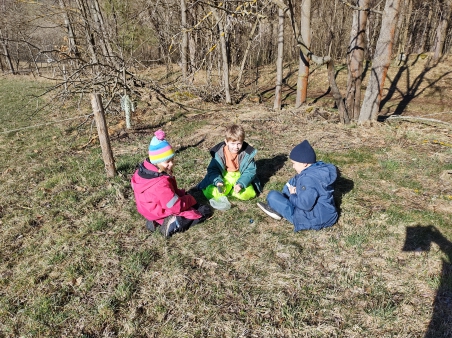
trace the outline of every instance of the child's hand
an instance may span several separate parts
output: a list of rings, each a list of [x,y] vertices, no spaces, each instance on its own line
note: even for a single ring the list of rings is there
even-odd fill
[[[288,187],[290,194],[296,194],[296,186],[289,185],[291,186]]]
[[[223,183],[217,183],[216,187],[217,187],[219,193],[221,194],[223,193],[224,189]]]
[[[239,193],[242,189],[242,186],[240,184],[236,184],[234,187],[234,191],[235,193]]]

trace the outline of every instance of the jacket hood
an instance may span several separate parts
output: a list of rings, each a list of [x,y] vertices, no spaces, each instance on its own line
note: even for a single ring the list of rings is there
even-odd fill
[[[221,142],[210,149],[210,155],[214,158],[216,153],[223,148],[226,144],[224,141],[222,142]],[[246,142],[244,141],[241,148],[239,153],[244,152],[250,155],[255,149],[250,145]]]
[[[137,191],[144,191],[148,189],[159,182],[154,179],[159,177],[167,175],[159,172],[157,167],[151,163],[147,159],[142,163],[140,164],[137,170],[137,174],[134,179],[133,183]]]
[[[307,175],[305,176],[313,177],[324,183],[326,185],[331,185],[336,181],[337,177],[337,168],[333,164],[325,163],[321,161],[318,161],[300,173]]]

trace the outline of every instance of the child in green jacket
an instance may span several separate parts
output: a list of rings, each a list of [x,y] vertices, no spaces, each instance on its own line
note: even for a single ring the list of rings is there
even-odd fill
[[[202,190],[207,199],[216,198],[223,195],[229,195],[237,198],[241,200],[248,200],[256,197],[256,194],[261,192],[261,186],[258,178],[256,174],[256,165],[254,160],[257,150],[244,141],[245,137],[245,130],[240,126],[235,124],[226,128],[225,140],[213,147],[210,151],[212,159],[207,169],[207,173],[203,180],[198,184],[198,188]]]

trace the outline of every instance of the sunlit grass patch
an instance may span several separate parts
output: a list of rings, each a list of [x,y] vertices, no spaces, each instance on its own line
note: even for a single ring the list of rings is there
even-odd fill
[[[342,166],[356,164],[361,164],[370,165],[375,162],[374,155],[375,151],[371,149],[367,149],[363,147],[364,148],[355,149],[345,152],[339,153],[341,154],[335,153],[321,153],[321,159],[325,162],[329,162],[333,163],[337,166],[341,167]]]
[[[152,335],[162,337],[299,337],[423,336],[426,332],[438,288],[449,292],[450,280],[441,268],[450,261],[449,243],[452,239],[451,215],[447,208],[452,191],[437,177],[450,167],[450,149],[439,144],[422,144],[424,127],[397,128],[384,124],[376,128],[346,127],[306,120],[303,114],[265,110],[255,112],[247,108],[239,111],[192,115],[174,110],[157,125],[151,115],[143,122],[148,129],[130,131],[127,137],[112,140],[118,177],[107,179],[99,143],[80,140],[90,135],[89,126],[69,131],[66,126],[39,129],[39,133],[3,135],[0,183],[6,192],[0,196],[0,287],[0,336],[102,336],[135,337]],[[180,188],[190,189],[203,178],[210,159],[209,149],[223,139],[221,127],[232,120],[247,125],[247,137],[257,149],[258,170],[265,192],[255,200],[241,201],[230,198],[232,208],[225,212],[215,211],[212,219],[167,239],[146,229],[144,219],[136,210],[130,179],[138,164],[148,156],[148,145],[156,128],[163,128],[176,152],[174,172]],[[335,164],[340,171],[334,197],[341,211],[338,223],[327,229],[294,233],[290,222],[272,220],[257,208],[256,201],[264,201],[269,189],[281,190],[287,180],[295,174],[288,157],[291,147],[306,138],[318,146],[318,159]],[[198,190],[194,195],[201,204],[209,203]],[[449,136],[437,133],[431,139],[446,141]],[[437,147],[433,158],[429,147]],[[409,229],[416,231],[411,238]]]

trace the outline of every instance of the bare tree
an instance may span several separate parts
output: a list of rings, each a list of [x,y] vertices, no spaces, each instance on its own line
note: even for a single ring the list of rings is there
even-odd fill
[[[425,6],[428,13],[426,19],[424,16],[421,21],[421,22],[424,26],[424,28],[421,33],[420,40],[419,38],[420,44],[419,42],[417,53],[422,53],[426,51],[426,45],[428,42],[431,29],[431,25],[433,13],[433,9],[431,4],[425,2]]]
[[[323,56],[323,57],[315,55],[307,46],[299,32],[298,27],[296,23],[294,18],[294,14],[290,6],[285,5],[282,1],[278,0],[270,0],[275,4],[284,11],[290,20],[294,35],[296,38],[297,44],[303,54],[307,56],[315,63],[319,65],[327,64],[328,70],[328,78],[330,85],[331,91],[338,109],[340,119],[341,123],[349,123],[349,119],[345,104],[344,103],[342,95],[339,90],[335,80],[334,71],[334,63],[330,56]]]
[[[258,15],[253,26],[248,36],[248,40],[240,67],[238,75],[236,90],[238,91],[239,90],[245,65],[251,46],[252,40],[259,22],[259,18]]]
[[[110,38],[108,30],[104,21],[103,15],[97,0],[90,0],[90,10],[91,14],[94,24],[95,30],[97,34],[97,42],[100,46],[102,50],[104,58],[108,62],[112,64],[119,69],[120,65],[116,57],[110,42]]]
[[[184,0],[180,0],[181,2],[181,32],[182,36],[181,53],[181,62],[182,74],[184,81],[186,81],[188,72],[188,50],[189,44],[187,26],[187,14],[186,1]]]
[[[229,65],[228,61],[226,41],[224,28],[223,21],[218,12],[216,8],[212,8],[212,11],[216,19],[219,31],[219,35],[221,50],[222,62],[223,74],[222,76],[223,80],[223,84],[225,92],[225,102],[231,105],[232,101],[230,92],[229,75]]]
[[[441,19],[439,23],[436,31],[436,35],[434,47],[434,53],[433,60],[437,62],[443,54],[444,46],[446,38],[446,33],[448,29],[451,12],[452,0],[449,0],[445,2],[441,11]]]
[[[353,11],[353,20],[348,54],[347,56],[348,78],[346,97],[346,105],[349,115],[352,120],[358,120],[361,103],[361,87],[363,75],[363,65],[366,46],[365,32],[366,32],[368,14],[369,10],[370,0],[356,0],[355,6],[359,8]]]
[[[74,31],[72,22],[70,18],[65,4],[63,0],[59,0],[59,5],[62,11],[63,16],[64,20],[64,27],[65,25],[67,31],[68,47],[68,54],[76,58],[80,58],[80,53],[79,53],[75,34]]]
[[[281,99],[283,72],[283,67],[284,45],[284,10],[278,7],[278,19],[279,17],[278,24],[278,51],[276,65],[276,78],[275,95],[274,104],[273,108],[279,110],[281,109]]]
[[[309,71],[309,57],[303,54],[301,50],[299,50],[299,66],[297,82],[296,102],[295,107],[297,108],[306,102],[307,96],[308,81]],[[311,0],[303,0],[301,6],[301,29],[302,38],[308,48],[310,48],[311,40]]]
[[[359,117],[359,122],[362,122],[372,120],[376,120],[380,108],[380,104],[386,76],[390,63],[392,53],[394,36],[395,29],[399,12],[400,2],[402,0],[386,0],[385,8],[383,13],[382,24],[380,33],[372,63],[369,82],[366,91]]]
[[[399,40],[399,45],[397,53],[400,57],[405,57],[405,55],[407,51],[407,40],[409,31],[409,27],[412,13],[412,4],[413,0],[406,0],[406,6],[404,6],[404,23],[402,27],[402,31],[400,35],[401,36]],[[402,11],[401,14],[402,16]]]
[[[8,41],[7,37],[3,36],[2,30],[0,28],[0,39],[2,43],[3,48],[4,56],[7,62],[9,68],[12,74],[15,74],[16,72],[13,65],[9,51],[8,45]]]

